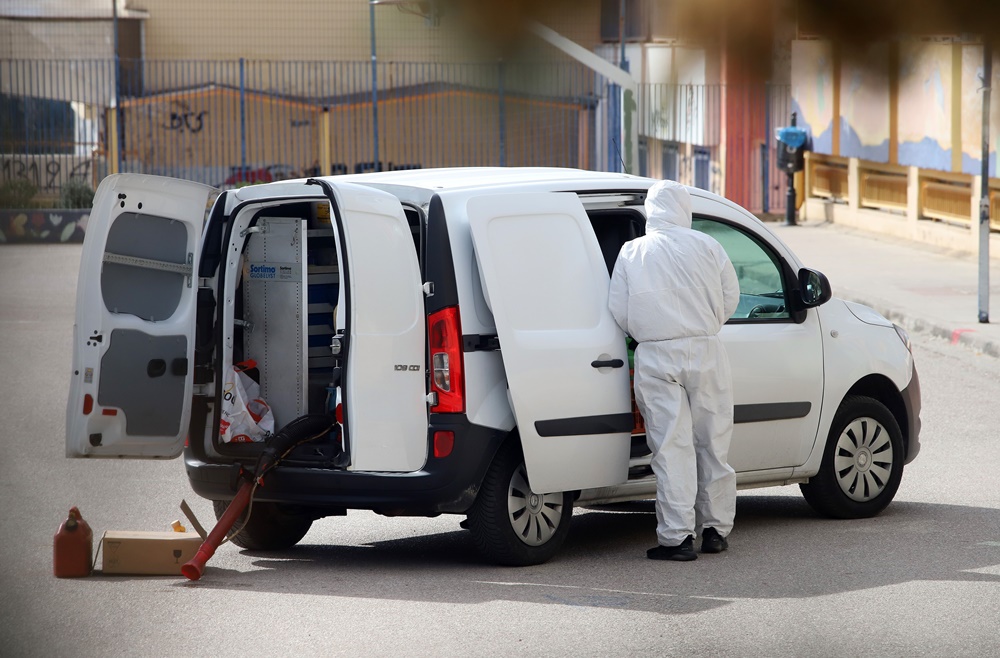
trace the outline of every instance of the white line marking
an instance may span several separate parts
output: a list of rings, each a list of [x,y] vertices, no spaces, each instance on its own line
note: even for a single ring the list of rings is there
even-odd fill
[[[647,592],[615,589],[588,587],[568,585],[548,584],[542,583],[520,582],[486,581],[470,581],[477,584],[492,585],[510,587],[543,587],[561,589],[571,589],[587,591],[655,597],[678,597],[683,596],[676,594]],[[704,599],[713,600],[731,600],[726,598],[706,596],[684,596],[684,598]]]

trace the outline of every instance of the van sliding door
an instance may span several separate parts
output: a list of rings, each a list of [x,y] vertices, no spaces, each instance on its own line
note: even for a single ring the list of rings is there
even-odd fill
[[[576,195],[547,193],[475,197],[468,202],[468,213],[483,289],[495,319],[512,403],[532,492],[545,493],[615,485],[626,481],[632,422],[625,337],[608,310],[609,274],[587,213]]]

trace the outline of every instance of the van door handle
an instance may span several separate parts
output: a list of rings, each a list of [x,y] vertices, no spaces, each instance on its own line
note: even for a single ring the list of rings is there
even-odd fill
[[[609,367],[612,368],[620,368],[624,366],[624,361],[620,359],[613,359],[611,360],[596,360],[591,363],[592,367],[597,368]]]

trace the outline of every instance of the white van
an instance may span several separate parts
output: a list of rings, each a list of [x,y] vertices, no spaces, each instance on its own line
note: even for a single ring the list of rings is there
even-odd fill
[[[66,442],[69,457],[175,458],[183,452],[191,486],[222,513],[240,483],[240,466],[252,467],[264,443],[223,443],[219,437],[223,385],[235,364],[254,359],[262,395],[286,432],[309,431],[309,418],[339,418],[335,431],[295,449],[256,492],[250,520],[233,541],[244,548],[276,550],[297,544],[316,519],[362,508],[387,515],[463,514],[479,548],[496,562],[525,566],[549,560],[566,537],[573,507],[653,498],[656,490],[641,420],[630,397],[628,344],[607,309],[609,274],[622,244],[644,233],[644,195],[654,180],[627,175],[549,168],[472,168],[404,171],[277,182],[224,191],[177,179],[127,174],[106,177],[98,189],[82,252]],[[904,468],[919,452],[919,387],[906,333],[867,307],[831,298],[826,277],[805,267],[756,217],[721,197],[692,187],[694,228],[713,235],[727,249],[741,282],[741,305],[722,331],[735,378],[735,428],[729,457],[741,488],[797,484],[818,513],[843,518],[874,516],[894,498]]]

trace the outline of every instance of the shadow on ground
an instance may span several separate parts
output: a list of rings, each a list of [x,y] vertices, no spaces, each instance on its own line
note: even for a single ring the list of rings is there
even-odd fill
[[[282,553],[242,552],[256,569],[245,572],[209,567],[202,581],[176,583],[180,587],[473,604],[498,600],[628,609],[674,614],[694,613],[741,599],[818,597],[921,580],[1000,582],[1000,576],[971,571],[1000,564],[1000,538],[969,532],[973,528],[1000,528],[1000,510],[994,509],[897,501],[875,519],[841,521],[817,518],[803,500],[786,496],[739,496],[736,526],[728,553],[706,555],[691,563],[653,562],[645,559],[645,549],[654,544],[655,518],[651,503],[633,503],[609,509],[577,511],[564,549],[546,565],[509,569],[486,563],[478,554],[468,532],[460,530],[359,545],[301,545]]]

